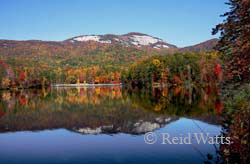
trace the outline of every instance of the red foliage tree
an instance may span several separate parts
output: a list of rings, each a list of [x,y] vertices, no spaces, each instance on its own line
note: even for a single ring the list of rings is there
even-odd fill
[[[230,79],[234,78],[243,79],[250,79],[250,9],[250,0],[230,0],[226,4],[230,5],[230,11],[225,13],[222,17],[226,17],[226,20],[222,23],[218,25],[213,30],[213,34],[220,32],[221,36],[219,43],[217,45],[217,50],[220,51],[226,62],[225,69],[227,72],[227,74]]]

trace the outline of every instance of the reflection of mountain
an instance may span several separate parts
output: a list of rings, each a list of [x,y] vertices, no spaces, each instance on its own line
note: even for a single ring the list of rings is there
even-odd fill
[[[135,122],[132,122],[128,121],[123,124],[119,126],[115,125],[106,125],[95,128],[91,128],[87,127],[84,128],[82,127],[77,128],[75,127],[71,130],[78,133],[87,134],[99,134],[103,133],[108,134],[120,133],[139,134],[143,134],[147,132],[154,131],[163,127],[176,119],[175,117],[168,117],[164,116],[166,117],[156,117],[156,118],[149,121],[139,120]]]
[[[73,88],[63,89],[41,90],[25,90],[16,92],[4,91],[0,91],[0,132],[23,131],[32,130],[30,131],[64,128],[76,132],[84,134],[95,134],[106,133],[110,134],[119,133],[140,134],[156,130],[181,117],[187,117],[203,120],[210,123],[218,123],[217,117],[209,117],[215,114],[213,108],[216,98],[208,96],[206,100],[208,106],[201,108],[206,103],[201,99],[193,99],[191,104],[187,105],[185,102],[185,96],[179,99],[177,95],[173,95],[164,93],[166,90],[159,89],[152,92],[150,91],[128,91],[119,87],[105,87],[103,88],[98,87],[94,88]],[[162,95],[165,97],[158,97]]]

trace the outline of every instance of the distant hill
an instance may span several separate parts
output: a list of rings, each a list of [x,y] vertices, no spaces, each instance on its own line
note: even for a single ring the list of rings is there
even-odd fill
[[[206,41],[195,45],[182,48],[178,49],[178,52],[201,52],[212,51],[214,48],[218,41],[218,39],[212,39],[207,41]]]

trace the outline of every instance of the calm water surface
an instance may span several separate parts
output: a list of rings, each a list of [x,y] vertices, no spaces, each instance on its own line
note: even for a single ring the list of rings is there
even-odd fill
[[[129,90],[118,87],[98,87],[94,88],[64,88],[41,90],[25,90],[16,92],[6,91],[0,91],[0,163],[137,163],[202,163],[207,160],[207,155],[216,156],[216,145],[204,144],[198,144],[195,139],[193,133],[208,133],[212,136],[219,135],[221,131],[220,120],[218,116],[222,106],[215,89],[212,87],[207,87],[199,91],[195,90],[190,91],[183,88],[163,89],[158,88],[147,90]],[[191,144],[162,144],[162,133],[168,133],[174,137],[187,136],[189,132],[191,135]],[[158,140],[153,144],[146,144],[144,140],[144,134],[148,132],[154,132]]]

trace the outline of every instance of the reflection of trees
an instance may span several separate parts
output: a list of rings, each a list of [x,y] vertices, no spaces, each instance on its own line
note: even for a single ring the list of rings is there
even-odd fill
[[[151,125],[156,128],[165,124],[164,118],[161,118],[156,114],[131,106],[128,99],[124,99],[122,96],[122,91],[120,87],[107,87],[105,88],[65,88],[52,89],[51,91],[41,90],[24,90],[16,92],[6,91],[0,93],[1,97],[5,96],[0,102],[1,117],[0,122],[0,131],[32,130],[36,130],[60,128],[74,129],[75,132],[78,129],[95,129],[101,126],[104,131],[112,133],[117,132],[140,133],[144,131],[146,132],[150,128],[144,125]],[[112,126],[112,130],[104,127],[108,126]],[[171,117],[167,122],[172,121]]]
[[[35,110],[42,109],[44,104],[53,103],[59,105],[66,106],[72,104],[85,104],[96,105],[100,104],[104,101],[108,101],[111,99],[120,99],[122,95],[120,86],[107,88],[78,88],[58,89],[51,92],[47,89],[37,90],[38,89],[30,90],[11,91],[9,90],[1,91],[0,93],[1,99],[0,103],[2,107],[3,112],[9,110],[16,110],[20,112],[24,109]]]
[[[26,109],[29,111],[34,110],[44,109],[44,106],[51,105],[55,106],[53,110],[71,110],[72,104],[75,109],[80,109],[85,106],[86,108],[93,107],[100,107],[104,104],[108,105],[110,108],[118,102],[113,100],[118,100],[124,103],[127,101],[131,102],[135,107],[139,107],[151,111],[163,114],[163,113],[167,114],[183,116],[190,115],[198,115],[204,113],[219,113],[223,107],[218,96],[216,87],[208,85],[203,88],[187,88],[183,86],[179,86],[171,88],[136,89],[123,90],[119,87],[108,87],[100,88],[102,87],[90,88],[68,88],[66,89],[60,88],[51,91],[43,89],[44,90],[22,90],[17,92],[3,91],[0,94],[2,99],[1,100],[2,112],[10,111],[21,112]]]
[[[165,113],[173,115],[184,116],[190,115],[188,116],[198,115],[206,113],[219,113],[222,107],[223,107],[217,93],[217,90],[215,86],[208,85],[203,88],[194,88],[190,87],[180,86],[169,88],[163,88],[141,89],[135,89],[133,90],[129,89],[127,95],[130,98],[134,105],[139,106],[147,110],[154,111],[161,114]]]
[[[102,88],[60,88],[49,90],[21,90],[17,92],[5,91],[0,92],[1,99],[0,102],[0,131],[32,130],[36,130],[60,128],[70,129],[79,132],[92,132],[96,130],[111,133],[117,132],[140,133],[160,127],[165,124],[177,119],[176,115],[179,116],[189,116],[198,115],[204,113],[209,113],[208,109],[198,108],[192,109],[200,104],[201,97],[197,92],[197,95],[192,97],[192,102],[190,105],[190,100],[186,99],[185,90],[181,89],[168,89],[155,88],[154,90],[128,90],[117,87],[106,87]],[[209,102],[210,96],[206,102]],[[106,128],[107,126],[113,128]]]

